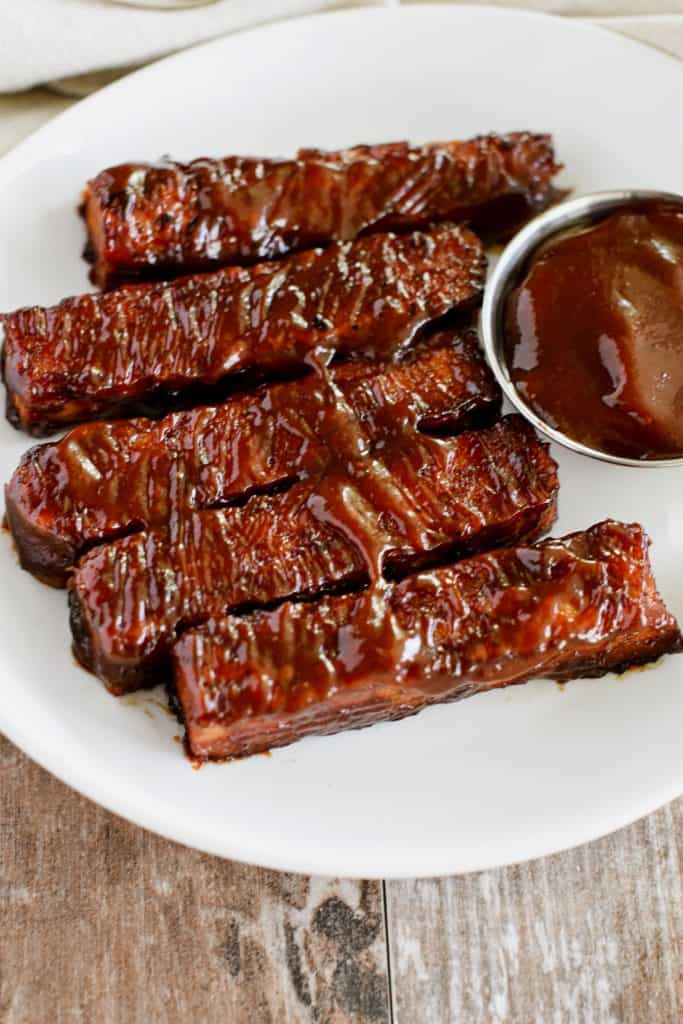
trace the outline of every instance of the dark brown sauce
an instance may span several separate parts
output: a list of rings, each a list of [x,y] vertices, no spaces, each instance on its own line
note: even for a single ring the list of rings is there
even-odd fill
[[[609,454],[647,460],[683,456],[683,209],[666,204],[651,203],[621,210],[596,224],[553,239],[535,254],[522,282],[509,297],[506,312],[505,353],[513,382],[524,399],[549,424],[574,439]]]
[[[313,437],[322,440],[328,452],[321,470],[276,497],[253,496],[243,507],[188,512],[177,497],[180,481],[170,489],[166,524],[98,548],[81,558],[71,579],[71,626],[83,662],[105,678],[115,693],[167,678],[169,648],[179,634],[225,612],[245,612],[296,598],[304,599],[372,584],[383,589],[388,581],[482,548],[544,533],[555,517],[556,467],[527,424],[519,417],[509,417],[482,433],[466,433],[453,440],[429,437],[418,430],[406,395],[397,394],[395,424],[378,442],[328,366],[329,351],[318,349],[309,356],[316,384],[306,416]]]
[[[520,132],[411,147],[405,142],[353,147],[334,152],[306,148],[293,159],[264,159],[234,156],[216,160],[205,157],[182,165],[166,159],[155,165],[129,163],[106,169],[88,184],[84,198],[84,212],[90,237],[85,256],[94,260],[92,282],[107,288],[120,283],[208,271],[229,263],[242,265],[372,233],[409,230],[443,221],[466,220],[499,237],[554,200],[552,180],[558,169],[550,136]]]
[[[181,637],[174,651],[178,696],[185,712],[189,750],[198,758],[240,757],[314,733],[333,732],[411,713],[432,702],[456,699],[535,678],[551,678],[561,683],[582,676],[598,676],[681,649],[680,631],[658,596],[648,561],[648,539],[640,526],[607,521],[566,537],[493,551],[437,571],[410,577],[398,584],[307,605],[288,602],[271,611],[241,618],[229,617]]]
[[[398,526],[401,536],[408,537],[416,551],[429,546],[429,539],[415,511],[407,506],[399,485],[384,461],[373,449],[367,431],[330,372],[334,351],[320,348],[312,352],[308,360],[319,380],[318,405],[314,435],[327,441],[333,456],[329,467],[316,492],[308,501],[320,522],[329,522],[345,536],[360,552],[371,582],[380,586],[384,584],[384,563],[387,552],[396,546],[394,532]],[[394,409],[395,424],[392,434],[384,442],[400,448],[416,436],[409,414],[407,395]],[[378,507],[394,531],[377,522],[376,512]]]
[[[110,416],[126,416],[142,408],[145,413],[215,397],[230,389],[228,378],[271,380],[296,375],[307,356],[321,345],[344,359],[376,358],[395,361],[408,351],[423,331],[447,318],[474,309],[482,296],[486,260],[481,242],[470,230],[445,223],[429,231],[400,235],[380,235],[297,254],[283,263],[227,268],[213,274],[188,277],[168,285],[138,285],[99,296],[74,296],[51,308],[31,307],[0,317],[4,340],[2,369],[8,392],[8,415],[14,424],[38,435],[64,424]]]

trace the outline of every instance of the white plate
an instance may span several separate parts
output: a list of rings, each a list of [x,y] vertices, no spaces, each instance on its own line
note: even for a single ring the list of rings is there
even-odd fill
[[[42,586],[18,569],[7,538],[0,546],[0,723],[9,737],[45,767],[102,805],[150,829],[206,851],[283,869],[358,876],[430,875],[480,869],[545,854],[597,837],[656,808],[683,791],[683,659],[671,658],[646,671],[559,687],[543,681],[427,711],[412,720],[305,742],[242,762],[192,769],[173,739],[180,729],[148,695],[115,701],[70,655],[65,594]],[[54,300],[86,288],[86,269],[79,256],[84,234],[75,212],[80,186],[98,168],[128,158],[234,153],[287,154],[303,144],[327,147],[408,137],[415,141],[461,137],[489,130],[553,130],[565,169],[564,182],[579,191],[629,186],[678,190],[683,162],[683,68],[671,59],[603,30],[546,17],[485,8],[437,7],[355,11],[298,20],[215,42],[157,64],[110,87],[56,119],[0,162],[0,309]],[[653,558],[661,591],[673,611],[683,617],[683,474],[675,470],[626,470],[558,451],[562,485],[558,533],[584,527],[606,516],[642,521],[654,539]],[[28,441],[5,424],[0,426],[0,475],[7,480]]]

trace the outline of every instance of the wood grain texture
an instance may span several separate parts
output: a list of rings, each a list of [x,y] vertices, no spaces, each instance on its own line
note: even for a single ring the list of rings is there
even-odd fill
[[[452,879],[388,883],[387,910],[391,950],[391,970],[395,1024],[411,1024],[415,1021],[465,1024],[681,1024],[683,1014],[683,799],[628,828],[577,850],[519,866]]]
[[[289,876],[228,862],[180,847],[122,821],[69,790],[0,737],[0,1021],[4,1024],[177,1024],[195,1021],[205,1024],[300,1024],[384,1024],[388,1019],[387,961],[381,884]]]
[[[142,1024],[179,1021],[320,1024],[386,1024],[389,1020],[386,940],[381,884],[289,876],[223,861],[177,846],[126,823],[91,804],[42,771],[6,741],[0,740],[0,1021],[4,1024]],[[683,806],[683,799],[629,828],[576,851],[515,867],[459,878],[386,884],[394,1024],[679,1024],[683,1016]]]

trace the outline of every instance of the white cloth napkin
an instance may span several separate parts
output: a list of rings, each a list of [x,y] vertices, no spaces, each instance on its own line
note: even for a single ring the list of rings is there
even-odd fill
[[[55,79],[101,69],[119,67],[142,62],[216,36],[280,18],[345,6],[337,0],[223,0],[205,7],[166,11],[123,6],[108,0],[0,0],[0,92],[16,91]]]
[[[109,0],[0,0],[0,92],[16,91],[59,78],[142,62],[206,39],[252,25],[309,12],[365,4],[360,0],[223,0],[206,7],[174,11],[162,11],[121,6]],[[683,0],[497,0],[513,7],[526,7],[558,14],[600,17],[609,15],[609,26],[660,46],[683,57]],[[671,15],[675,17],[630,17],[630,15]],[[366,5],[382,4],[383,0],[365,0]],[[491,0],[473,0],[482,4]]]

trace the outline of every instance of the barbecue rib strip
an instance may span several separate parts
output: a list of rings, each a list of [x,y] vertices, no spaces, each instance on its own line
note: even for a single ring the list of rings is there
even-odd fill
[[[91,551],[82,558],[69,582],[72,629],[78,658],[118,693],[158,682],[167,676],[170,648],[179,630],[236,609],[272,604],[292,596],[307,597],[363,586],[380,572],[392,578],[486,548],[542,535],[555,518],[558,468],[531,428],[518,416],[510,416],[484,432],[468,432],[449,440],[424,436],[404,437],[385,453],[350,460],[319,479],[299,482],[282,495],[253,497],[242,507],[197,512],[171,521],[168,530],[145,531]]]
[[[238,757],[286,744],[310,734],[327,734],[411,715],[425,706],[540,677],[560,680],[601,675],[681,650],[681,632],[659,597],[648,561],[648,539],[640,526],[607,521],[564,538],[494,552],[375,591],[328,599],[314,605],[286,603],[274,610],[229,619],[183,635],[174,648],[175,680],[191,754],[201,759]]]
[[[481,243],[468,229],[443,225],[431,232],[397,236],[386,234],[296,255],[281,263],[229,269],[165,284],[131,286],[105,295],[87,295],[65,300],[53,308],[26,308],[0,318],[4,331],[4,377],[8,392],[8,418],[30,432],[39,433],[67,423],[147,409],[151,401],[164,404],[198,386],[215,387],[242,370],[273,377],[298,370],[315,349],[323,348],[345,356],[392,357],[404,350],[423,328],[454,310],[470,307],[481,298],[486,264]]]
[[[84,210],[89,236],[88,253],[94,259],[93,281],[104,289],[125,282],[164,278],[213,269],[221,265],[268,260],[319,245],[350,240],[363,233],[421,228],[442,220],[466,220],[501,234],[547,204],[553,196],[552,179],[557,170],[550,136],[514,133],[412,148],[404,142],[373,146],[360,146],[336,152],[302,150],[291,160],[243,158],[201,159],[191,163],[127,164],[104,170],[85,187]]]
[[[266,492],[322,471],[335,455],[338,438],[325,436],[324,403],[329,399],[317,376],[313,375],[298,381],[265,386],[219,405],[171,414],[161,421],[140,420],[87,423],[74,429],[59,441],[34,447],[24,457],[6,489],[6,514],[22,566],[52,585],[65,586],[67,573],[85,549],[140,529],[165,525],[173,514],[234,502],[256,492]],[[388,365],[367,361],[337,363],[331,374],[370,442],[385,447],[400,429],[452,433],[492,423],[500,410],[500,391],[480,351],[475,331],[441,331],[417,345],[402,362]]]

